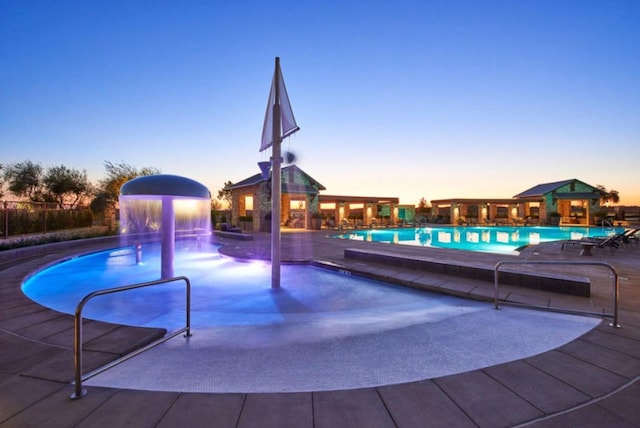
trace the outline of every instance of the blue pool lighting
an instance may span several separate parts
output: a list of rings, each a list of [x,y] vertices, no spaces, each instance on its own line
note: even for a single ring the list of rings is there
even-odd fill
[[[478,226],[435,226],[433,227],[376,229],[367,229],[351,230],[334,235],[335,238],[353,240],[439,248],[506,254],[517,254],[518,250],[527,246],[553,241],[582,239],[582,238],[619,233],[622,229],[585,227],[521,226],[513,227],[491,226],[486,227]]]

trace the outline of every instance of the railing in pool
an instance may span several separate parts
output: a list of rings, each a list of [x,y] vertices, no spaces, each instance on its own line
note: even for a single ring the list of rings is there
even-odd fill
[[[516,302],[502,301],[502,305],[508,305],[526,307],[564,313],[612,318],[613,320],[610,326],[619,328],[618,319],[619,283],[617,270],[609,263],[603,262],[562,261],[534,261],[530,260],[520,261],[501,261],[496,264],[494,270],[494,278],[495,288],[494,305],[495,309],[499,309],[499,273],[500,267],[507,264],[516,265],[526,264],[547,265],[582,265],[601,266],[606,268],[613,273],[612,297],[613,303],[613,313],[584,311],[536,305]]]
[[[189,278],[182,276],[170,278],[95,291],[85,296],[76,307],[74,319],[74,349],[75,383],[74,393],[69,397],[72,399],[79,399],[86,395],[86,390],[83,390],[82,385],[83,381],[100,373],[137,355],[184,332],[186,338],[191,336],[190,328],[191,286]],[[175,282],[184,280],[186,288],[186,326],[172,333],[126,355],[88,374],[83,379],[82,372],[82,312],[86,304],[95,297],[110,294],[157,285]]]

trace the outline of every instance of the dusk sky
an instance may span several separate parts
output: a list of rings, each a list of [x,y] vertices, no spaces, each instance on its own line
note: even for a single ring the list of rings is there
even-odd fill
[[[156,167],[164,173],[182,175],[202,182],[215,196],[227,181],[237,182],[259,172],[257,162],[268,160],[269,152],[259,152],[261,133],[276,55],[280,60],[294,114],[301,130],[283,143],[283,149],[297,154],[297,165],[327,188],[325,194],[399,197],[402,204],[453,197],[510,197],[536,184],[573,178],[619,191],[622,204],[640,206],[640,0],[372,1],[56,1],[0,0],[0,164],[30,160],[46,167],[61,165],[87,171],[93,183],[105,176],[104,161]]]

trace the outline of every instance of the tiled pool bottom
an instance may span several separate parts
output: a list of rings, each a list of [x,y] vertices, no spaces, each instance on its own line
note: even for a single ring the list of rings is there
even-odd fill
[[[584,334],[599,323],[598,319],[506,307],[497,311],[490,304],[464,301],[463,308],[455,305],[432,310],[436,316],[426,316],[413,324],[393,326],[387,320],[377,325],[377,310],[360,310],[358,316],[369,317],[371,325],[363,330],[359,324],[339,323],[319,326],[315,318],[321,314],[307,313],[280,324],[254,325],[200,329],[196,328],[190,338],[178,337],[86,381],[85,385],[160,391],[226,393],[265,393],[319,391],[360,388],[402,383],[450,375],[527,357],[558,347]]]
[[[190,251],[177,255],[176,274],[189,276],[192,283],[192,338],[177,337],[87,381],[87,385],[134,389],[186,392],[300,392],[359,388],[408,382],[462,372],[530,356],[558,347],[584,334],[598,323],[596,319],[511,308],[496,311],[491,304],[416,290],[306,266],[282,265],[282,289],[270,289],[270,265],[262,263],[237,263],[213,251]],[[30,278],[23,286],[25,293],[42,304],[62,312],[73,313],[77,302],[90,291],[127,282],[152,280],[158,273],[157,251],[148,245],[144,250],[144,263],[138,265],[128,251],[114,250],[76,258],[53,266]],[[118,323],[174,329],[182,327],[185,321],[184,285],[173,284],[105,296],[92,300],[86,309],[85,317]]]

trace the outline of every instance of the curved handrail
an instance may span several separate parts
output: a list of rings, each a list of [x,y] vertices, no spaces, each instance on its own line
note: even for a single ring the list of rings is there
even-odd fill
[[[507,260],[496,263],[494,270],[494,278],[495,290],[494,303],[495,309],[499,309],[499,277],[498,273],[501,266],[507,264],[527,264],[550,265],[583,265],[602,266],[610,270],[613,275],[613,314],[605,313],[584,311],[547,307],[522,303],[510,302],[503,301],[504,304],[516,305],[567,313],[610,317],[614,319],[610,325],[614,327],[620,327],[618,323],[618,311],[619,285],[618,274],[615,268],[610,264],[605,262],[571,261],[520,261]]]
[[[95,297],[135,289],[156,285],[179,281],[184,281],[186,286],[186,326],[140,349],[122,357],[98,370],[94,371],[92,375],[99,373],[148,349],[172,338],[185,331],[185,337],[191,337],[190,326],[191,286],[189,279],[183,275],[177,277],[169,278],[134,284],[130,285],[95,291],[85,296],[77,305],[74,318],[74,357],[75,379],[75,390],[70,399],[77,399],[81,398],[87,393],[82,387],[82,312],[86,304]]]

